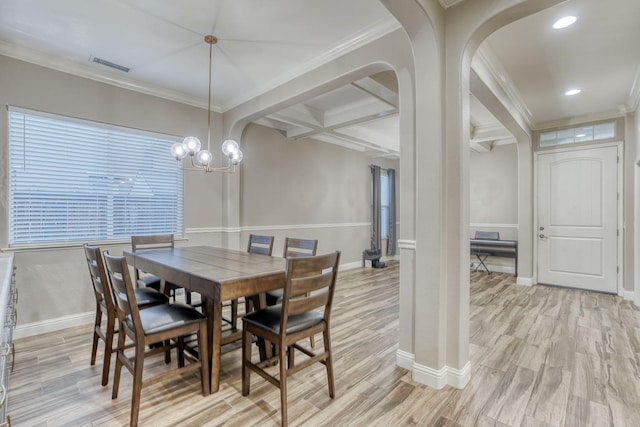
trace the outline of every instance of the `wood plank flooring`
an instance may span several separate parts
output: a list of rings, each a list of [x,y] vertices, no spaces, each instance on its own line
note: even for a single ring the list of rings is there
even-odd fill
[[[436,390],[413,382],[409,372],[395,365],[398,330],[398,262],[391,262],[386,269],[358,269],[340,273],[332,327],[336,382],[336,399],[328,398],[325,372],[321,364],[294,375],[289,383],[289,419],[291,425],[332,426],[640,426],[640,312],[634,305],[615,296],[544,286],[523,287],[515,285],[512,275],[472,273],[470,319],[471,381],[463,391],[450,388]],[[94,367],[89,366],[91,326],[84,326],[17,341],[15,369],[10,382],[8,409],[13,426],[125,426],[129,421],[131,376],[123,370],[119,399],[111,400],[112,377],[108,387],[100,386],[101,356]],[[241,396],[240,349],[223,353],[220,392],[202,397],[197,376],[187,376],[143,389],[139,424],[145,426],[279,426],[279,390],[253,374],[250,396]],[[145,373],[161,372],[165,367],[161,356],[147,362]]]

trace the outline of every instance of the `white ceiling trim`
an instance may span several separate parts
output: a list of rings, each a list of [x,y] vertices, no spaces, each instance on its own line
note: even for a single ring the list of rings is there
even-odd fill
[[[479,142],[494,141],[500,139],[512,137],[512,135],[507,129],[502,126],[495,126],[481,127],[479,126],[474,128],[470,139],[472,143],[473,142]]]
[[[532,130],[538,131],[564,127],[568,126],[579,125],[592,122],[617,119],[624,117],[624,111],[617,110],[619,111],[612,111],[600,113],[578,116],[567,119],[562,119],[540,123],[535,126]]]
[[[501,87],[512,102],[515,107],[530,128],[532,128],[534,124],[532,113],[528,108],[518,90],[517,90],[510,77],[495,54],[490,49],[485,42],[477,50],[472,65],[478,75],[483,75],[482,71],[488,72]]]
[[[355,87],[369,95],[373,96],[379,100],[398,110],[399,106],[399,95],[373,79],[369,77],[367,77],[351,83],[351,85]]]
[[[232,99],[221,107],[223,111],[227,111],[237,106],[269,91],[320,66],[348,53],[402,27],[396,19],[390,16],[368,26],[359,34],[344,41],[328,51],[312,60],[286,74],[281,75],[278,79],[271,81],[259,86],[252,92],[243,96]]]
[[[444,9],[448,9],[447,8],[455,5],[465,0],[439,0],[439,2]]]
[[[340,131],[327,130],[321,134],[326,135],[337,138],[346,142],[351,143],[370,149],[382,152],[386,154],[399,154],[399,150],[392,149],[370,141],[367,139],[360,138],[355,136],[348,135],[338,132]],[[317,135],[314,135],[310,138],[317,138]]]
[[[339,146],[356,151],[361,152],[365,152],[365,147],[358,144],[354,143],[348,141],[343,138],[336,137],[335,135],[325,134],[318,134],[309,139],[318,140],[322,142],[328,143]]]

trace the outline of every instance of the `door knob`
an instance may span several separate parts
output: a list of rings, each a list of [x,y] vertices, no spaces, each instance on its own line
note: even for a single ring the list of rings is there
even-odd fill
[[[544,227],[540,226],[542,227],[538,228],[542,231],[543,229],[544,231]]]
[[[545,238],[545,235],[544,234],[540,234],[539,237],[541,238]]]

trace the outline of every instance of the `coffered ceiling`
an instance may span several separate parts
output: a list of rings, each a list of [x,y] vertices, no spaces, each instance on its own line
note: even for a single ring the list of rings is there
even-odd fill
[[[178,2],[166,0],[3,0],[0,4],[0,53],[52,68],[206,108],[207,100],[208,46],[202,41],[205,34],[214,34],[220,39],[213,52],[213,104],[216,111],[225,111],[292,78],[400,27],[378,0],[278,0],[191,0]],[[483,44],[482,51],[495,62],[498,80],[514,95],[532,128],[540,128],[576,118],[600,117],[634,110],[638,106],[640,53],[640,0],[569,0],[564,3],[514,23],[492,34]],[[257,120],[261,124],[275,128],[295,140],[313,138],[365,152],[372,156],[398,156],[398,91],[393,74],[382,72]],[[472,147],[481,151],[513,140],[484,106],[471,96]],[[551,25],[557,17],[569,13],[578,17],[576,24],[565,30],[551,30]],[[95,57],[130,69],[124,72],[93,62]],[[583,92],[573,99],[563,96],[565,89],[578,85]],[[457,7],[459,0],[439,0],[443,7]]]

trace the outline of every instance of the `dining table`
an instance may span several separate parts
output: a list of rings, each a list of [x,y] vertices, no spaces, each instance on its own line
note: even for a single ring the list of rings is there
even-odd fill
[[[210,388],[212,393],[218,392],[221,364],[221,346],[241,338],[241,331],[234,328],[224,336],[222,329],[222,302],[244,297],[253,297],[283,287],[285,282],[285,260],[282,258],[211,246],[193,246],[132,251],[124,251],[128,264],[137,269],[157,276],[166,281],[184,288],[189,291],[198,293],[202,296],[207,320],[208,342],[209,346]],[[260,308],[260,300],[254,297],[253,302]]]

